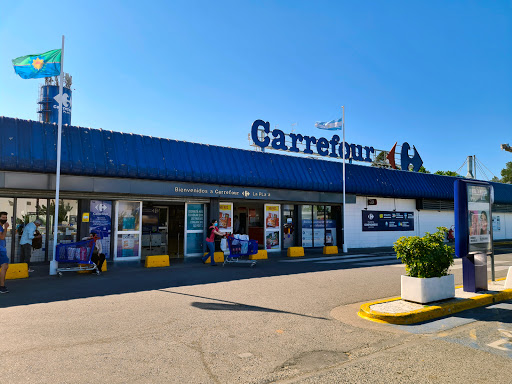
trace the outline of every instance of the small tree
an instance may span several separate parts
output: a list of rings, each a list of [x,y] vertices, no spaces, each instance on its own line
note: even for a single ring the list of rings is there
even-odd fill
[[[434,234],[426,233],[424,237],[415,236],[401,237],[394,243],[394,249],[399,259],[405,264],[407,275],[413,277],[424,278],[439,277],[446,276],[450,267],[454,262],[453,258],[454,250],[443,242],[449,229],[445,227],[437,227],[438,231]]]
[[[512,162],[508,162],[507,161],[506,166],[501,172],[502,179],[501,180],[502,183],[506,183],[511,184],[512,182]]]

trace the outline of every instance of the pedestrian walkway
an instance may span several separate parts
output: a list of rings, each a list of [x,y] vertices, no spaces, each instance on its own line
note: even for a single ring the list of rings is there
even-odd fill
[[[462,311],[483,306],[502,301],[512,299],[512,289],[504,289],[505,279],[503,278],[488,284],[488,290],[476,293],[464,292],[462,287],[457,287],[455,291],[455,298],[431,303],[424,305],[403,300],[399,297],[362,304],[357,315],[361,317],[372,321],[384,323],[405,325],[418,323],[453,314]]]

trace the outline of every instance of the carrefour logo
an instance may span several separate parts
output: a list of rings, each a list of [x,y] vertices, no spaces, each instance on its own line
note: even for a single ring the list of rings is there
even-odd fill
[[[66,113],[70,113],[71,111],[72,102],[69,94],[67,93],[63,93],[62,96],[58,93],[54,98],[54,99],[57,103],[57,105],[54,105],[53,108],[58,109],[58,106],[62,100],[63,112]]]
[[[368,216],[369,221],[370,220],[373,220],[374,219],[374,215],[370,213]]]

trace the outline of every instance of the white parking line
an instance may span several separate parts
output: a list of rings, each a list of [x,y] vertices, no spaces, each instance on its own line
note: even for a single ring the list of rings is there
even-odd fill
[[[392,260],[397,261],[396,257],[392,256],[382,256],[380,257],[368,257],[360,258],[362,257],[341,260],[337,260],[321,261],[318,263],[322,264],[326,264],[347,263],[373,263],[374,260]]]
[[[317,261],[330,260],[335,260],[351,258],[364,257],[369,257],[369,255],[361,254],[359,255],[352,255],[332,256],[325,257],[309,258],[299,258],[287,260],[279,260],[279,262],[285,262],[289,263],[300,262]]]

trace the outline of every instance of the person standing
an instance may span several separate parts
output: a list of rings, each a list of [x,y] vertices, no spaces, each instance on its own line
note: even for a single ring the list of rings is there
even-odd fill
[[[23,230],[23,233],[20,240],[21,252],[20,256],[21,260],[21,263],[27,263],[28,267],[28,272],[34,272],[34,270],[30,269],[30,262],[32,250],[32,240],[36,237],[35,233],[37,229],[42,223],[41,219],[37,218],[35,221],[26,225]],[[40,233],[37,238],[41,237]]]
[[[9,292],[5,285],[6,272],[7,272],[9,265],[9,259],[7,255],[6,246],[6,242],[5,238],[9,227],[9,223],[7,221],[7,212],[3,211],[0,214],[0,294],[7,293]]]
[[[211,256],[211,266],[215,266],[217,265],[214,258],[215,248],[214,240],[216,235],[220,236],[224,236],[224,233],[220,232],[217,227],[218,227],[218,223],[216,219],[212,220],[210,225],[207,231],[206,244],[209,252],[206,256],[202,258],[202,262],[205,263]]]

